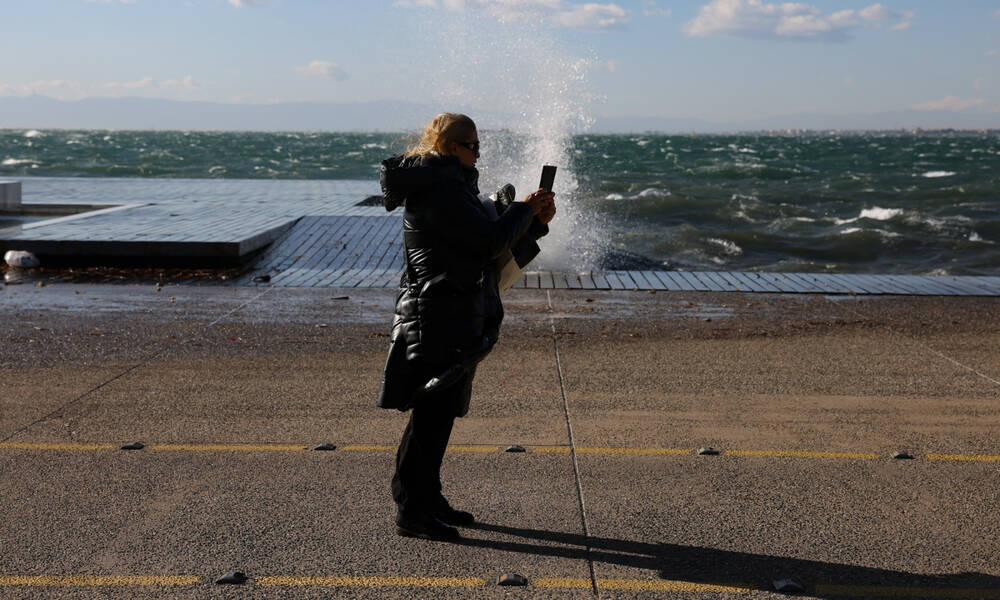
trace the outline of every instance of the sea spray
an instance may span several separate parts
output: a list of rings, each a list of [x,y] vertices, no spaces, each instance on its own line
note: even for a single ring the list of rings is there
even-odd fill
[[[592,122],[590,106],[595,97],[589,88],[587,76],[595,61],[572,55],[540,22],[503,22],[477,10],[445,12],[432,33],[441,54],[437,63],[429,65],[427,74],[435,90],[433,100],[444,110],[463,110],[479,124],[482,155],[478,164],[481,190],[487,194],[508,181],[516,186],[519,199],[537,188],[543,164],[559,166],[554,189],[557,195],[557,214],[534,267],[587,270],[593,261],[601,223],[578,202],[581,191],[574,162],[573,136],[587,130]]]

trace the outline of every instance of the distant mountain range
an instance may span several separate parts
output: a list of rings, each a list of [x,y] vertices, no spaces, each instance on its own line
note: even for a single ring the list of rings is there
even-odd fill
[[[237,104],[132,98],[93,98],[75,101],[64,101],[42,96],[0,98],[0,128],[23,128],[176,130],[336,131],[407,131],[419,128],[437,109],[428,105],[399,101],[381,101],[357,103],[305,103]],[[776,116],[757,120],[720,122],[689,118],[635,117],[597,117],[591,131],[598,133],[618,133],[656,131],[670,133],[712,133],[746,131],[798,129],[814,130],[959,129],[977,129],[1000,128],[1000,113],[904,110],[864,115],[833,115],[807,114]],[[481,121],[487,129],[493,122],[502,123],[506,117],[494,115]]]

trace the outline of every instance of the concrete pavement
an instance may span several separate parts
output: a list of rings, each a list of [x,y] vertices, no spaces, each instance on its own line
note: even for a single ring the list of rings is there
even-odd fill
[[[1000,436],[1000,299],[516,290],[506,298],[507,319],[499,347],[479,369],[470,416],[457,422],[444,467],[445,492],[456,506],[474,511],[481,522],[454,544],[397,538],[387,480],[406,415],[374,408],[394,293],[385,290],[96,285],[65,285],[0,287],[0,598],[262,597],[497,598],[771,597],[773,579],[793,578],[812,596],[1000,597]],[[528,577],[528,588],[495,587],[495,577],[509,571]],[[215,579],[235,569],[250,577],[243,586],[218,586]],[[143,451],[118,450],[133,440],[147,444]],[[704,445],[722,451],[714,457],[693,454]],[[329,453],[309,449],[326,441],[339,448]],[[909,450],[914,460],[890,459],[895,450]],[[523,455],[501,451],[513,443],[528,448]]]

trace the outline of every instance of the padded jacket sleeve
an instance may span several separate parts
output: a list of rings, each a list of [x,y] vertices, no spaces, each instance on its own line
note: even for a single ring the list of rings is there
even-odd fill
[[[496,220],[491,220],[481,207],[477,205],[479,201],[467,193],[458,185],[448,187],[441,194],[426,203],[425,210],[428,225],[434,229],[434,233],[454,246],[468,250],[492,259],[507,251],[523,236],[527,233],[533,222],[533,215],[530,207],[527,203],[515,202]]]

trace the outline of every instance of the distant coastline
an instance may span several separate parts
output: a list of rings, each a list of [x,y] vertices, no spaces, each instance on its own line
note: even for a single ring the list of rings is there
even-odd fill
[[[67,102],[44,96],[9,97],[0,97],[0,129],[44,129],[161,131],[364,132],[398,133],[414,130],[442,107],[413,102],[385,101],[342,103],[313,102],[262,104],[235,104],[216,102],[192,102],[139,98],[92,98]],[[860,132],[922,134],[998,134],[998,114],[981,111],[923,111],[908,109],[900,111],[871,114],[842,115],[801,114],[719,122],[695,118],[670,118],[650,116],[596,116],[591,120],[569,123],[571,133],[743,134],[799,135]],[[446,108],[474,114],[482,129],[504,129],[517,122],[519,117],[459,106]]]

